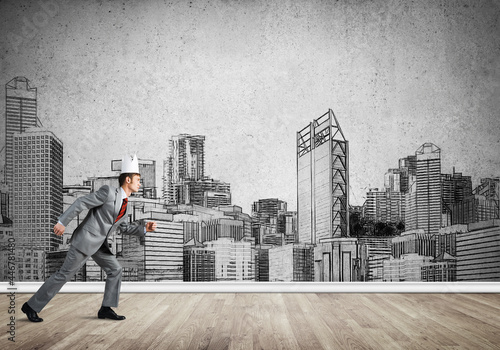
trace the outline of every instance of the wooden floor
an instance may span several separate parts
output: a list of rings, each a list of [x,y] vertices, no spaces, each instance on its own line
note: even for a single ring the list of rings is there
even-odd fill
[[[500,349],[500,294],[282,294],[278,293],[260,294],[122,294],[117,313],[128,317],[123,321],[100,320],[96,316],[102,298],[102,294],[58,294],[39,315],[45,320],[41,323],[30,323],[20,309],[30,295],[16,294],[15,345],[7,339],[9,317],[8,312],[9,300],[5,294],[1,296],[0,305],[0,349],[158,349],[386,349]]]

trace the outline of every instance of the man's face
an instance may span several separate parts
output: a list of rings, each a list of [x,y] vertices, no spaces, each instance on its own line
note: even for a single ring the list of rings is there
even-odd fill
[[[140,175],[133,175],[131,179],[130,176],[128,179],[130,179],[130,182],[127,180],[128,184],[127,185],[131,192],[138,192],[141,185],[140,182]]]

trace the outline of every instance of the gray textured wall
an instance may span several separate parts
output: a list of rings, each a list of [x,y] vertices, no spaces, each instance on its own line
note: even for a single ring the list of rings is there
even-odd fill
[[[397,166],[398,159],[413,153],[423,142],[433,142],[442,149],[443,172],[451,173],[452,169],[473,176],[474,186],[480,177],[500,175],[500,129],[499,110],[500,42],[498,1],[251,1],[78,1],[60,0],[20,1],[0,1],[0,83],[4,84],[15,76],[26,76],[38,90],[40,120],[64,142],[66,184],[80,183],[86,176],[109,175],[109,160],[120,158],[124,152],[137,152],[140,158],[155,159],[160,166],[168,151],[168,137],[180,133],[206,134],[207,174],[232,184],[234,202],[249,212],[251,203],[259,198],[278,197],[289,202],[290,210],[296,205],[295,133],[331,108],[335,113],[350,144],[351,186],[351,204],[362,204],[368,187],[383,187],[383,175],[388,168]],[[122,138],[128,141],[126,150],[119,149]],[[5,111],[5,98],[0,98],[0,110]]]

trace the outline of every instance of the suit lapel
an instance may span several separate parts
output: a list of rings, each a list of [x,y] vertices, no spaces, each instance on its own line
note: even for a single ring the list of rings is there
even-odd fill
[[[115,192],[115,199],[114,206],[113,219],[115,220],[117,217],[121,208],[122,203],[120,191],[120,188],[117,188]]]

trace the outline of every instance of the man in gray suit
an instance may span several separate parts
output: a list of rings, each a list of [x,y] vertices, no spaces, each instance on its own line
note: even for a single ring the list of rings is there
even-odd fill
[[[61,237],[70,221],[85,209],[89,210],[88,214],[72,235],[71,244],[64,262],[60,270],[51,276],[29,300],[22,306],[22,310],[31,322],[40,322],[44,320],[37,315],[63,286],[83,265],[91,257],[105,271],[106,275],[105,291],[101,308],[98,312],[98,317],[102,319],[107,318],[115,320],[122,320],[126,317],[117,315],[110,307],[118,307],[122,269],[115,256],[111,252],[108,245],[107,238],[114,230],[119,229],[121,233],[141,236],[156,229],[156,222],[139,222],[128,225],[126,213],[128,198],[133,192],[137,192],[140,187],[140,177],[137,156],[132,159],[124,157],[119,181],[120,187],[103,186],[97,191],[78,199],[60,216],[59,221],[54,227],[55,234]]]

